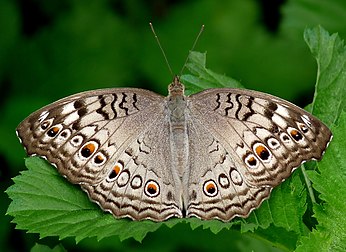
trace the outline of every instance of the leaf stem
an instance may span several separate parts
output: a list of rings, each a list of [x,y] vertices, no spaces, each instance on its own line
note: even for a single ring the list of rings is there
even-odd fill
[[[308,177],[306,173],[305,165],[303,164],[302,163],[301,168],[302,171],[305,181],[308,190],[312,203],[314,203],[315,205],[316,201],[313,190],[311,183],[311,182]]]

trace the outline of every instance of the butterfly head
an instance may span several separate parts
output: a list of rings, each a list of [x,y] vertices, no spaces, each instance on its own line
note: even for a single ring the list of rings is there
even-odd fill
[[[185,87],[184,86],[180,81],[179,76],[175,75],[173,80],[171,84],[170,84],[168,88],[169,94],[169,96],[183,96],[184,94]]]

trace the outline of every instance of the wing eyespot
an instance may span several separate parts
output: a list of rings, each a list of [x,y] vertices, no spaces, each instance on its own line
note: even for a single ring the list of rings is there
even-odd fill
[[[213,180],[209,180],[205,182],[203,187],[203,191],[206,196],[211,197],[215,197],[218,193],[218,189],[216,184]]]
[[[75,137],[74,135],[70,141],[71,145],[75,147],[79,147],[82,143],[84,139],[83,136],[79,135],[75,135]]]
[[[242,185],[243,181],[243,179],[240,173],[235,168],[231,168],[230,173],[230,177],[232,181],[234,184],[239,186]]]
[[[81,149],[80,149],[79,153],[81,158],[86,159],[87,159],[93,155],[96,151],[98,147],[98,144],[94,141],[90,141],[86,143],[85,143]]]
[[[270,162],[272,155],[268,148],[263,144],[261,143],[255,143],[253,146],[253,150],[257,157],[263,161],[264,162]]]
[[[131,187],[134,189],[139,189],[142,185],[142,179],[140,175],[136,175],[132,178],[131,183]]]
[[[46,135],[50,137],[51,138],[53,138],[57,136],[60,132],[62,129],[62,125],[58,124],[53,126],[47,131]]]
[[[300,142],[304,138],[302,134],[296,129],[291,127],[290,126],[287,130],[288,134],[297,142]]]
[[[218,178],[218,181],[221,187],[225,189],[229,188],[230,184],[230,182],[226,174],[222,173],[221,173]]]
[[[117,185],[120,187],[122,187],[128,184],[130,177],[130,173],[129,171],[124,169],[125,170],[122,170],[118,176],[117,180],[116,181]]]
[[[100,153],[95,154],[95,157],[93,159],[95,165],[99,166],[103,165],[106,161],[107,159],[105,155],[103,153],[99,152]]]
[[[272,137],[267,140],[267,145],[268,143],[269,148],[274,149],[274,150],[280,147],[280,142],[275,138]]]
[[[113,182],[118,176],[123,169],[123,163],[121,162],[117,162],[113,165],[112,169],[109,173],[107,178],[107,182]]]
[[[244,160],[246,164],[249,168],[254,169],[258,167],[259,163],[256,157],[254,156],[256,155],[251,154],[247,154],[249,155],[245,156]]]
[[[154,197],[158,196],[160,192],[160,188],[158,183],[157,182],[153,180],[150,180],[146,183],[145,187],[145,191],[144,189],[145,194],[149,197]]]

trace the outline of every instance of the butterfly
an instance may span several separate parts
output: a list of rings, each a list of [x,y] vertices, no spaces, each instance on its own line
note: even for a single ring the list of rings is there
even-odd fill
[[[269,197],[272,189],[290,176],[292,172],[304,162],[313,159],[317,160],[321,159],[332,137],[331,131],[319,120],[309,113],[289,102],[271,95],[249,90],[225,88],[208,89],[189,96],[184,95],[184,86],[176,75],[168,88],[169,94],[166,98],[148,90],[133,88],[118,88],[89,91],[66,97],[36,111],[19,124],[16,132],[28,155],[38,155],[48,160],[65,177],[73,184],[79,184],[93,202],[98,203],[103,210],[111,212],[117,218],[128,217],[134,220],[149,219],[155,221],[163,221],[173,217],[196,217],[207,220],[214,219],[229,221],[237,216],[246,217],[265,200]]]

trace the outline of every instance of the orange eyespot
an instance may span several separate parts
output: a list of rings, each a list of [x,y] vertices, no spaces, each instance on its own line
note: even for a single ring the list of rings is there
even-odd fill
[[[256,152],[259,157],[261,153],[262,152],[267,150],[261,145],[260,145],[256,147]]]
[[[116,164],[113,168],[113,171],[116,177],[119,173],[120,173],[121,169],[120,165]]]
[[[255,147],[255,151],[258,157],[263,160],[268,160],[268,159],[270,156],[270,154],[266,147],[260,144],[259,144]]]
[[[155,184],[151,183],[150,182],[147,186],[147,191],[151,194],[155,194],[157,192],[157,188]]]
[[[89,143],[85,145],[81,150],[81,155],[86,158],[90,157],[95,151],[96,147],[95,144],[91,143]]]
[[[291,135],[294,135],[298,134],[298,131],[296,130],[292,130],[291,133]]]
[[[258,160],[255,156],[255,155],[249,153],[247,154],[243,157],[245,163],[248,167],[252,169],[257,168],[258,164],[259,164]]]
[[[301,140],[303,137],[300,132],[294,129],[293,128],[290,132],[290,135],[297,141]]]
[[[96,155],[96,156],[94,160],[96,164],[100,164],[104,161],[104,157],[100,154]]]
[[[146,183],[145,190],[146,195],[150,197],[155,197],[159,194],[160,188],[159,190],[159,185],[154,181],[151,180]]]
[[[206,186],[206,188],[207,192],[211,194],[213,194],[214,193],[216,189],[214,184],[210,183]]]
[[[255,166],[256,164],[257,163],[255,158],[254,157],[250,157],[248,160],[248,162],[251,166]]]
[[[214,181],[210,180],[208,181],[204,184],[204,192],[207,196],[211,197],[216,196],[218,191],[216,185]]]
[[[48,136],[51,137],[55,137],[58,133],[60,131],[60,127],[55,126],[51,128],[47,133]]]
[[[123,168],[123,163],[121,163],[117,162],[113,167],[108,176],[109,181],[110,180],[109,182],[114,181],[114,179],[118,177],[119,174]]]

